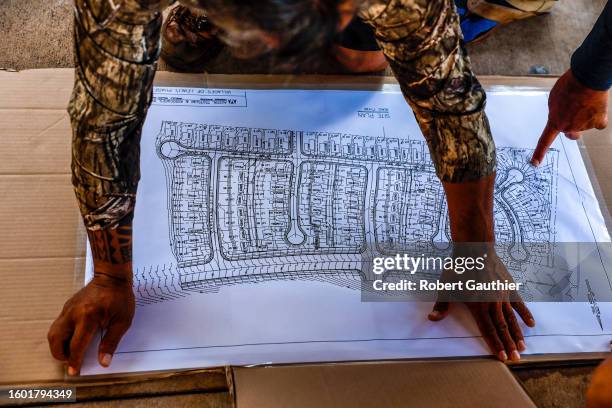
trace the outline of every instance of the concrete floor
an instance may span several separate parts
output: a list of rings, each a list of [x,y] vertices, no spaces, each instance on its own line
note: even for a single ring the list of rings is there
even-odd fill
[[[607,0],[564,0],[548,15],[515,23],[499,29],[492,35],[478,44],[468,47],[476,73],[486,75],[528,75],[534,66],[542,67],[551,74],[559,75],[567,69],[571,52],[579,45],[590,29]],[[34,68],[72,67],[71,0],[0,0],[0,68],[21,70]],[[540,407],[575,407],[584,406],[584,392],[593,366],[571,369],[521,370],[516,373],[530,394]],[[219,392],[212,394],[191,394],[138,399],[132,399],[131,403],[137,406],[195,405],[208,406],[230,406],[230,400],[227,393]],[[238,63],[225,52],[209,64],[208,71],[215,73],[265,73],[271,71],[266,61],[243,62]],[[340,68],[332,66],[323,73],[342,72]],[[114,402],[98,402],[86,405],[109,406]]]
[[[476,73],[484,75],[528,75],[532,66],[541,66],[554,75],[559,75],[567,69],[571,52],[581,43],[605,4],[606,0],[562,0],[549,15],[517,22],[498,29],[495,33],[476,45],[468,47]],[[0,32],[2,36],[0,43],[0,67],[21,70],[31,68],[58,67],[72,67],[71,0],[1,0],[0,5]],[[213,73],[266,73],[272,71],[266,61],[237,62],[226,54],[222,54],[209,64],[208,70]],[[327,73],[343,71],[333,66],[322,70]]]

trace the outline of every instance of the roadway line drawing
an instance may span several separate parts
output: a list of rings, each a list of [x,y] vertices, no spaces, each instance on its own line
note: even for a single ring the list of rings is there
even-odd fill
[[[163,121],[156,142],[157,154],[165,169],[168,200],[169,243],[176,261],[173,265],[153,266],[150,271],[138,271],[143,303],[170,300],[188,293],[217,290],[224,285],[261,282],[274,279],[317,280],[359,289],[362,257],[368,252],[389,256],[406,247],[427,254],[444,253],[450,246],[450,231],[444,190],[436,175],[426,143],[406,136],[371,136],[337,133],[222,126],[209,124]],[[527,263],[549,268],[554,264],[549,248],[529,244],[540,243],[555,244],[555,229],[558,151],[552,149],[537,172],[528,162],[532,149],[497,147],[498,164],[494,211],[497,241],[509,244],[509,250],[500,255],[512,275],[524,277]],[[570,276],[561,292],[575,284]],[[533,282],[543,282],[539,275]]]

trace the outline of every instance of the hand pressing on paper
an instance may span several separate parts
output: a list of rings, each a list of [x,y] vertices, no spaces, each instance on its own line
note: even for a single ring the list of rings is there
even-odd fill
[[[109,367],[113,355],[122,337],[130,327],[135,311],[135,299],[133,291],[132,256],[132,228],[131,217],[127,217],[114,228],[87,230],[94,266],[94,278],[66,302],[59,316],[52,325],[48,333],[48,340],[51,352],[55,358],[68,364],[68,375],[77,375],[80,371],[85,352],[94,336],[100,329],[104,333],[98,351],[98,361],[104,367]]]
[[[535,321],[529,310],[516,291],[508,290],[498,290],[482,292],[465,289],[447,293],[439,297],[428,317],[432,321],[440,321],[448,315],[452,301],[464,302],[476,322],[482,336],[493,354],[501,361],[511,360],[515,362],[520,360],[520,353],[526,349],[523,333],[515,313],[519,315],[523,322],[530,327],[535,327]],[[474,270],[459,274],[452,270],[445,270],[440,280],[445,283],[462,281],[464,284],[469,280],[481,283],[500,281],[505,281],[513,283],[513,279],[502,262],[493,251],[489,251],[482,271]]]
[[[481,257],[486,259],[484,267],[473,279],[482,282],[513,280],[495,251],[495,238],[493,212],[493,198],[495,174],[472,181],[459,183],[443,182],[448,204],[450,227],[453,243],[453,256],[476,259]],[[449,312],[450,302],[465,302],[477,324],[481,333],[494,355],[503,360],[520,358],[519,354],[525,347],[523,335],[514,313],[518,313],[526,324],[531,327],[536,324],[528,309],[516,293],[502,291],[486,293],[461,293],[462,297],[439,298],[428,318],[433,321],[442,320]],[[457,280],[457,263],[452,270],[445,271],[440,280]],[[470,278],[458,276],[465,282]]]
[[[119,342],[131,324],[135,309],[135,301],[131,282],[122,280],[103,274],[96,274],[89,283],[66,302],[60,315],[53,323],[48,333],[48,340],[52,355],[57,359],[68,364],[68,375],[75,375],[79,373],[85,352],[91,341],[100,328],[105,332],[99,347],[99,363],[106,367],[110,365],[112,357]]]
[[[539,166],[544,159],[546,153],[560,132],[564,133],[569,139],[576,140],[581,137],[581,132],[591,129],[606,129],[608,119],[607,115],[608,109],[608,91],[594,90],[583,85],[574,77],[571,70],[568,70],[556,83],[550,93],[548,102],[549,108],[548,122],[539,140],[531,160],[533,166]]]
[[[98,359],[100,364],[105,367],[109,366],[113,355],[121,339],[130,326],[134,315],[135,307],[135,301],[131,281],[119,279],[105,274],[95,274],[93,279],[89,283],[66,302],[60,315],[53,323],[48,333],[48,340],[52,355],[57,359],[68,364],[68,375],[79,375],[85,352],[94,336],[100,328],[104,334],[98,350]]]

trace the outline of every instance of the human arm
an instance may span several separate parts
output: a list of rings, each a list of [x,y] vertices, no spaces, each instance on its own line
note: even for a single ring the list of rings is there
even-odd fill
[[[97,330],[102,329],[106,333],[99,350],[99,362],[107,366],[120,339],[130,325],[134,311],[134,296],[132,290],[132,232],[131,225],[139,176],[139,146],[141,129],[151,98],[152,85],[158,53],[162,10],[169,1],[151,0],[147,1],[127,0],[116,6],[109,0],[92,1],[75,0],[74,51],[76,68],[74,89],[68,109],[73,129],[72,142],[72,179],[79,206],[89,238],[94,262],[94,277],[90,283],[67,301],[61,313],[49,330],[48,337],[51,352],[57,359],[68,362],[69,374],[73,375],[79,372],[85,350]]]
[[[539,140],[531,161],[533,165],[537,166],[542,162],[547,151],[561,131],[570,139],[575,140],[581,137],[581,132],[591,129],[603,129],[607,126],[608,118],[608,96],[609,90],[612,85],[612,4],[608,2],[592,30],[582,44],[574,53],[571,59],[571,67],[555,84],[549,95],[549,112],[547,124]]]
[[[87,347],[98,330],[102,329],[104,333],[98,349],[98,361],[103,366],[109,366],[113,355],[121,339],[131,325],[135,309],[135,301],[132,289],[131,238],[131,221],[122,222],[116,227],[88,232],[94,263],[94,275],[91,281],[66,302],[60,314],[49,329],[48,340],[53,357],[68,364],[68,375],[75,375],[79,373]]]
[[[471,70],[470,63],[463,45],[458,16],[451,0],[439,0],[424,2],[413,0],[379,0],[371,3],[362,13],[362,18],[374,27],[377,39],[399,82],[404,96],[411,107],[427,141],[432,159],[447,196],[452,239],[456,243],[490,243],[494,242],[493,225],[493,189],[496,165],[495,148],[484,109],[486,99],[485,92]],[[508,321],[512,305],[508,302],[482,303],[482,308],[469,307],[484,337],[497,357],[512,356],[522,338],[520,327]],[[431,320],[439,320],[445,317],[449,304],[440,302],[430,316]],[[493,325],[494,331],[488,330],[488,321]],[[530,324],[534,323],[524,314]],[[504,342],[500,338],[513,340]]]
[[[487,256],[484,270],[469,277],[481,282],[492,280],[512,280],[511,276],[497,256],[492,244],[495,240],[493,220],[493,198],[495,174],[473,181],[458,183],[444,183],[448,205],[451,234],[455,243],[454,251],[456,256],[465,256],[474,257]],[[534,327],[535,321],[529,310],[517,294],[500,292],[489,299],[483,294],[481,301],[466,302],[467,307],[474,318],[483,337],[493,354],[503,361],[510,359],[517,362],[520,358],[520,353],[526,349],[525,340],[516,316],[515,311],[527,326]],[[450,305],[449,301],[437,301],[428,319],[435,321],[443,320],[449,312]],[[467,293],[460,291],[459,298],[470,297]],[[468,278],[460,278],[464,281]]]

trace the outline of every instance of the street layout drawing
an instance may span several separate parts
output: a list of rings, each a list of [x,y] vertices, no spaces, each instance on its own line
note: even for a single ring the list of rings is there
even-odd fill
[[[372,278],[364,269],[364,256],[392,256],[407,249],[412,253],[438,257],[449,253],[450,231],[444,189],[437,177],[426,143],[398,87],[383,92],[359,91],[251,90],[178,88],[156,88],[141,142],[141,175],[134,221],[134,288],[138,305],[135,321],[116,352],[110,372],[124,372],[240,364],[277,363],[484,355],[488,352],[469,313],[457,305],[450,317],[436,324],[426,321],[431,302],[362,301],[363,282]],[[607,350],[612,328],[612,286],[610,282],[610,236],[577,144],[558,138],[538,169],[528,164],[536,139],[546,119],[546,92],[489,92],[487,111],[498,150],[494,202],[496,240],[504,245],[496,251],[515,280],[524,283],[520,293],[538,322],[536,328],[523,327],[529,353],[562,353]],[[594,269],[572,264],[572,256],[559,256],[550,248],[569,242],[589,243]],[[94,345],[85,360],[83,373],[109,373],[97,365]],[[439,274],[420,270],[415,278],[437,280]]]
[[[216,290],[223,285],[281,279],[314,279],[359,289],[363,277],[360,256],[370,246],[379,255],[392,255],[402,248],[411,248],[413,253],[434,254],[449,247],[450,235],[444,191],[438,179],[425,142],[406,138],[224,126],[201,123],[163,121],[156,142],[158,155],[165,168],[168,203],[169,243],[176,261],[176,269],[149,274],[139,273],[140,304],[168,300],[182,292]],[[554,245],[558,150],[551,150],[538,170],[523,159],[533,152],[528,149],[499,147],[495,194],[496,241],[511,244],[509,250],[499,253],[512,273],[521,280],[527,263],[541,263],[553,267],[547,248],[540,248],[543,253],[533,253],[537,243]],[[166,284],[167,275],[178,274],[172,287]],[[565,279],[563,289],[569,295],[570,279]]]

